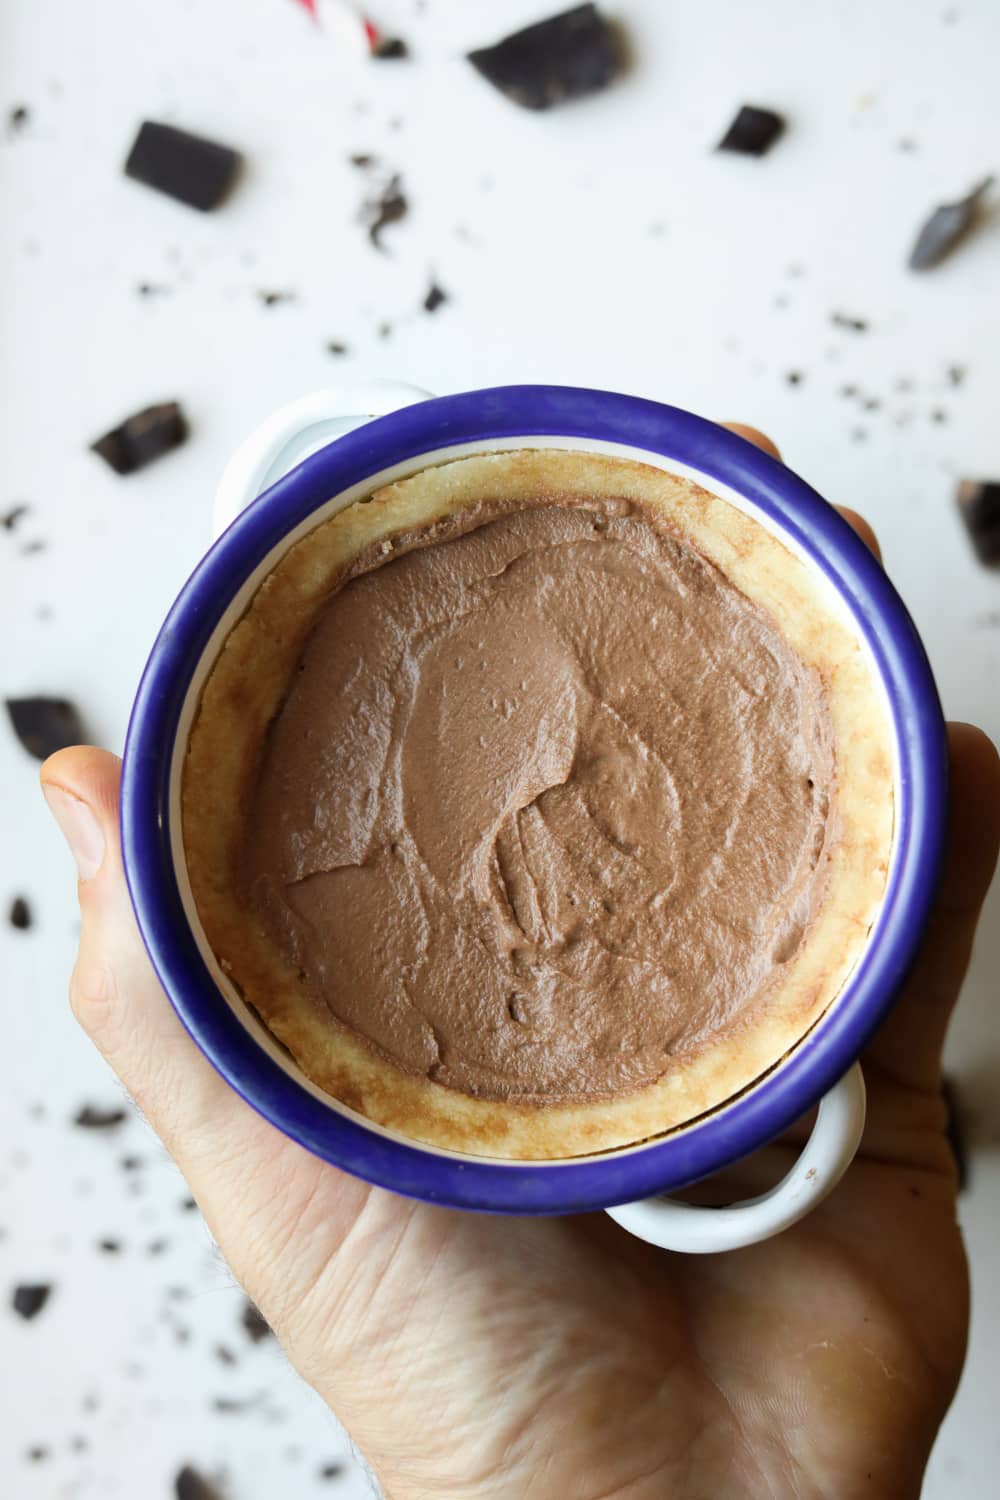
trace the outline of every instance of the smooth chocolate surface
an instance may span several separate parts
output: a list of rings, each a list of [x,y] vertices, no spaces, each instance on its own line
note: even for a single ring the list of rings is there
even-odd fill
[[[753,1022],[774,974],[794,955],[822,900],[834,770],[830,726],[821,682],[793,652],[771,620],[703,558],[630,502],[543,503],[506,513],[466,510],[383,556],[332,594],[307,642],[286,699],[269,733],[246,822],[245,893],[311,989],[331,1012],[402,1069],[475,1097],[541,1103],[608,1099],[656,1080],[668,1065]]]

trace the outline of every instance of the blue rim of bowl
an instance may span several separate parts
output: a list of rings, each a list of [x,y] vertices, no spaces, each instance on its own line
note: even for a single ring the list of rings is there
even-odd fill
[[[191,1037],[232,1087],[264,1117],[312,1152],[367,1181],[425,1201],[479,1211],[544,1214],[590,1211],[672,1190],[719,1170],[774,1137],[818,1101],[856,1059],[896,996],[918,946],[938,881],[946,826],[947,746],[941,708],[925,652],[906,609],[872,554],[835,510],[791,471],[747,441],[696,415],[641,398],[573,387],[509,386],[431,399],[367,423],[304,461],[247,509],[211,549],[186,582],[156,640],[135,698],[126,741],[121,796],[122,845],[128,883],[141,934],[159,979]],[[874,656],[894,719],[899,755],[894,862],[875,936],[833,1009],[778,1067],[738,1098],[674,1134],[624,1152],[561,1162],[509,1162],[444,1155],[380,1134],[318,1100],[266,1053],[224,1001],[199,951],[181,900],[170,851],[169,791],[174,742],[188,685],[214,629],[241,584],[287,533],[339,492],[392,466],[451,446],[537,436],[626,444],[692,467],[747,498],[804,547],[846,600]]]

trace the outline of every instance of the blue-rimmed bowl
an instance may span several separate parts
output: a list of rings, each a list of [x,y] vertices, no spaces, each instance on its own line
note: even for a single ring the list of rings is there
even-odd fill
[[[227,1081],[274,1125],[316,1154],[376,1184],[440,1205],[496,1212],[550,1214],[602,1208],[660,1194],[705,1177],[770,1140],[823,1097],[855,1060],[896,996],[921,937],[940,869],[946,816],[946,737],[936,687],[914,625],[880,565],[844,520],[801,479],[748,442],[694,414],[630,396],[564,387],[516,385],[421,401],[341,435],[278,480],[231,524],[188,579],[156,640],[136,697],[125,749],[121,807],[122,840],[129,886],[142,936],[161,982],[190,1035]],[[681,472],[755,515],[828,577],[847,607],[881,677],[896,739],[894,851],[882,909],[864,954],[836,1003],[785,1060],[739,1097],[660,1140],[593,1157],[546,1163],[499,1162],[411,1143],[360,1117],[310,1083],[235,994],[228,993],[199,926],[187,884],[179,826],[179,778],[199,690],[218,650],[259,584],[292,542],[345,503],[381,484],[434,463],[475,451],[528,445],[570,447],[616,454]]]

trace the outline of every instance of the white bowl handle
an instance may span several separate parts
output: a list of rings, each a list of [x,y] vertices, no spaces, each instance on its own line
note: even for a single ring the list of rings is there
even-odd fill
[[[607,1209],[610,1216],[630,1233],[662,1248],[690,1253],[710,1253],[738,1249],[774,1236],[806,1215],[833,1189],[851,1163],[860,1142],[865,1118],[865,1089],[861,1067],[856,1063],[822,1100],[814,1129],[801,1155],[787,1176],[768,1193],[735,1205],[719,1208],[698,1207],[666,1198],[654,1198]]]
[[[290,403],[273,413],[244,441],[228,463],[218,484],[213,511],[213,537],[218,537],[253,500],[295,466],[336,438],[372,419],[429,398],[430,392],[401,382],[373,381],[352,386],[318,391]]]

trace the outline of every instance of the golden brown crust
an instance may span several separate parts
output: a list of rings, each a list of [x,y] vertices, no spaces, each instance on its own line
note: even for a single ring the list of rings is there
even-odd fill
[[[894,762],[892,733],[875,671],[837,604],[808,565],[745,513],[689,481],[645,465],[578,452],[525,449],[455,460],[384,487],[319,524],[285,553],[226,640],[205,684],[189,740],[182,787],[183,839],[191,888],[205,935],[223,970],[317,1085],[366,1117],[413,1139],[458,1151],[515,1159],[552,1159],[605,1151],[654,1137],[691,1120],[750,1085],[795,1046],[835,999],[862,952],[884,889],[892,841]],[[837,763],[836,822],[824,911],[743,1032],[734,1032],[645,1088],[610,1102],[542,1107],[477,1100],[405,1073],[374,1052],[310,994],[259,921],[239,900],[234,876],[259,750],[317,612],[334,587],[376,557],[406,547],[410,533],[469,505],[526,497],[625,497],[654,508],[659,519],[710,560],[746,595],[768,610],[793,648],[821,674],[828,696]]]

